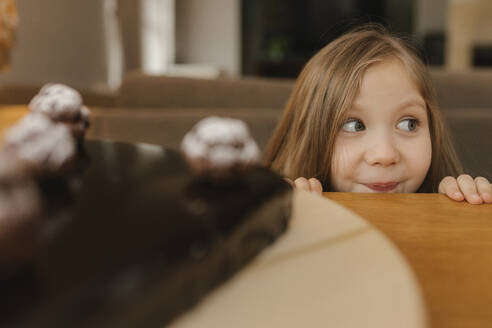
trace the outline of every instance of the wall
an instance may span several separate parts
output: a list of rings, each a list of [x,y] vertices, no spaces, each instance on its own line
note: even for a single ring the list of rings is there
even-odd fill
[[[106,88],[117,83],[118,77],[114,76],[118,63],[112,62],[112,69],[108,62],[108,57],[111,53],[107,48],[105,41],[108,26],[103,21],[104,13],[114,9],[111,5],[111,0],[92,0],[88,1],[74,0],[17,0],[20,23],[17,32],[17,43],[12,55],[11,69],[8,73],[0,75],[0,83],[37,85],[49,82],[62,82],[77,88]]]
[[[414,15],[414,32],[417,37],[423,37],[426,33],[440,32],[444,32],[446,28],[448,4],[448,0],[415,0]]]
[[[13,55],[11,72],[0,75],[0,83],[18,83],[39,84],[49,81],[63,82],[79,88],[98,88],[118,85],[118,62],[108,58],[115,56],[115,48],[119,45],[114,42],[112,51],[108,51],[105,41],[107,28],[103,22],[104,4],[116,0],[18,0],[18,7],[21,20],[17,34],[18,40]],[[176,63],[212,65],[231,75],[239,75],[241,68],[241,37],[240,0],[177,0],[175,4],[176,10]],[[419,37],[428,32],[446,30],[447,0],[416,0],[414,14],[415,32]],[[134,51],[140,44],[138,27],[141,23],[137,0],[119,0],[120,14],[134,16],[120,27],[126,37],[127,46],[125,50],[127,69],[136,69],[142,66],[140,51]]]
[[[241,57],[240,51],[241,47],[240,40],[241,36],[240,31],[240,0],[176,0],[176,62],[181,63],[205,64],[214,66],[231,75],[236,75],[240,73]]]
[[[446,55],[446,68],[454,70],[466,70],[472,68],[473,64],[473,47],[477,45],[492,47],[492,1],[488,0],[450,0],[448,14]]]

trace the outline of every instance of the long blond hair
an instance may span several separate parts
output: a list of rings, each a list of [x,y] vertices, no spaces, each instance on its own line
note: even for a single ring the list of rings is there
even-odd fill
[[[372,24],[356,28],[331,42],[310,59],[300,74],[280,120],[266,149],[265,164],[286,177],[294,178],[301,177],[315,177],[321,181],[325,191],[331,191],[330,180],[334,143],[339,130],[344,122],[345,114],[358,94],[364,73],[370,65],[392,58],[397,58],[404,64],[426,103],[432,147],[432,160],[427,175],[417,192],[436,192],[441,179],[448,175],[455,176],[462,172],[462,168],[450,139],[446,131],[428,71],[411,46],[404,40],[390,34],[383,26]]]

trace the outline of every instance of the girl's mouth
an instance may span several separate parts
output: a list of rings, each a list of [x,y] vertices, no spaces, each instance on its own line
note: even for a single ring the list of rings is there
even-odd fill
[[[390,182],[386,183],[378,183],[366,184],[364,185],[372,190],[379,192],[388,192],[393,190],[397,187],[399,183],[397,182]]]

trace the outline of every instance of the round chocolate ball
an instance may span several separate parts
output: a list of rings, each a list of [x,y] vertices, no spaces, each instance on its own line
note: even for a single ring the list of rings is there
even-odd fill
[[[182,142],[181,147],[185,157],[190,166],[196,173],[200,174],[216,176],[227,176],[239,171],[246,169],[258,161],[260,152],[257,145],[250,135],[248,127],[243,121],[231,118],[209,117],[198,122],[185,136]]]

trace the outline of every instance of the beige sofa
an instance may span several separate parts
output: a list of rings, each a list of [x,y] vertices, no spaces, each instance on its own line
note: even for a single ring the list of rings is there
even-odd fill
[[[127,74],[118,92],[110,94],[96,94],[83,91],[85,102],[93,108],[95,120],[89,135],[93,138],[105,138],[133,142],[149,142],[177,149],[184,134],[201,118],[212,115],[232,117],[246,121],[259,145],[264,148],[276,125],[295,81],[253,78],[231,79],[222,78],[213,80],[157,76],[147,76],[137,72]],[[492,180],[492,71],[449,72],[441,70],[432,70],[431,72],[445,118],[450,128],[457,149],[467,171],[474,175],[482,175]],[[0,103],[26,103],[35,92],[35,88],[21,92],[2,92],[0,88]]]

